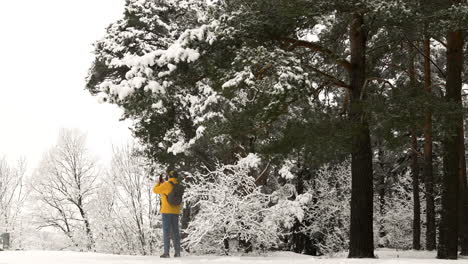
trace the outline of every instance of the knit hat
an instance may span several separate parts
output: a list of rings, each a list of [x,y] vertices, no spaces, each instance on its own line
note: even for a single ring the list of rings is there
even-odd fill
[[[168,177],[171,178],[178,178],[178,177],[177,173],[173,170],[170,170],[168,173]]]

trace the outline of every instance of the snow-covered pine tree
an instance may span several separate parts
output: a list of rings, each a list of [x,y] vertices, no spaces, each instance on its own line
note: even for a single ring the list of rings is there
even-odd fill
[[[125,110],[124,118],[134,119],[134,133],[145,146],[147,156],[162,163],[184,160],[182,167],[198,170],[204,166],[214,171],[217,157],[227,164],[235,162],[236,154],[246,155],[251,152],[264,152],[272,156],[271,172],[282,163],[278,158],[301,152],[307,156],[306,167],[314,156],[332,156],[340,148],[351,154],[352,189],[350,257],[373,257],[373,239],[372,216],[373,180],[371,134],[381,128],[390,137],[402,134],[384,125],[393,123],[387,108],[385,114],[379,115],[378,108],[390,104],[375,104],[375,98],[391,99],[394,109],[402,110],[401,106],[415,105],[414,97],[401,96],[404,79],[404,70],[391,62],[408,54],[400,48],[400,41],[404,39],[405,21],[414,20],[413,13],[419,6],[411,1],[316,1],[298,0],[273,2],[264,0],[252,1],[241,0],[227,1],[131,1],[126,2],[126,13],[123,19],[110,27],[102,45],[96,44],[96,60],[89,76],[88,89],[103,98],[119,105]],[[324,154],[311,147],[323,133],[309,133],[311,128],[334,135]],[[272,143],[286,143],[295,133],[301,137],[286,148],[289,153]],[[403,115],[401,128],[412,122]],[[321,130],[315,128],[321,124],[328,124]],[[331,116],[334,122],[326,121],[325,116]],[[293,125],[299,125],[299,129],[293,129]]]

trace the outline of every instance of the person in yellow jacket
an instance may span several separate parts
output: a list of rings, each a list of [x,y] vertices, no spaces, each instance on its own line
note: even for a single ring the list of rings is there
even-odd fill
[[[164,258],[169,258],[170,242],[170,236],[172,235],[173,244],[175,253],[173,257],[180,257],[180,242],[179,221],[179,217],[181,210],[181,205],[173,205],[169,203],[167,197],[172,190],[174,186],[170,183],[178,184],[177,175],[173,170],[168,173],[168,181],[164,181],[161,175],[153,189],[153,192],[161,195],[161,203],[160,212],[162,216],[163,235],[164,249],[164,253],[159,257]]]

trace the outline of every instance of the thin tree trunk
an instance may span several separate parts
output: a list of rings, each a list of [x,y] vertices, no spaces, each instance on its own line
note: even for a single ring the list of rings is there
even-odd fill
[[[459,125],[463,122],[461,113],[451,114],[446,119],[454,120],[446,127],[444,142],[444,171],[442,193],[442,205],[441,220],[439,228],[439,244],[437,257],[444,259],[456,259],[458,251],[458,199],[459,167],[460,163],[459,150],[459,144],[460,140],[459,135],[460,129]],[[461,77],[463,62],[463,38],[461,30],[447,32],[447,70],[446,93],[446,101],[452,103],[457,103],[461,105],[461,95],[462,81]]]
[[[141,194],[140,190],[136,190],[136,194],[132,194],[131,202],[133,214],[134,214],[134,219],[137,226],[139,241],[140,239],[141,250],[142,255],[147,255],[146,248],[146,242],[145,233],[143,229],[144,225],[143,210],[142,211],[141,200],[142,194]],[[136,184],[136,186],[141,186],[140,184]]]
[[[374,258],[373,229],[373,179],[372,156],[371,144],[369,127],[363,104],[365,96],[361,95],[366,77],[366,40],[367,38],[364,26],[364,15],[356,12],[353,15],[350,31],[351,61],[352,67],[350,77],[352,92],[350,104],[350,119],[353,132],[352,135],[352,160],[351,164],[352,180],[351,203],[351,214],[349,258]]]
[[[379,214],[381,218],[381,222],[379,224],[379,239],[380,239],[384,238],[387,234],[386,232],[384,223],[383,218],[386,213],[386,179],[386,175],[383,157],[384,153],[381,145],[379,141],[378,146],[378,163],[381,171],[380,175],[374,175],[374,176],[379,178],[377,178],[377,188],[379,204]],[[380,244],[379,242],[379,247],[386,247],[387,243]]]
[[[436,232],[435,215],[434,192],[433,164],[432,141],[432,113],[430,109],[425,114],[424,137],[425,138],[424,145],[424,167],[423,171],[424,175],[425,190],[426,208],[426,249],[431,251],[436,249]],[[430,44],[430,39],[427,35],[424,40],[424,76],[425,88],[428,94],[430,94],[432,90],[432,83],[430,61],[429,59],[431,55]]]
[[[420,250],[421,246],[420,247],[421,227],[421,220],[420,215],[421,211],[419,191],[419,173],[418,154],[416,151],[418,148],[417,141],[417,137],[415,133],[412,133],[411,140],[412,138],[412,146],[413,150],[411,155],[412,163],[411,168],[412,172],[413,188],[413,203],[414,201],[413,210],[413,250]]]
[[[89,220],[84,210],[81,198],[80,199],[79,197],[77,206],[81,216],[84,222],[85,226],[86,233],[88,238],[87,248],[88,250],[92,250],[94,246],[94,240],[90,224]]]
[[[461,255],[468,256],[468,223],[467,219],[468,215],[468,194],[467,183],[466,164],[465,153],[464,126],[463,121],[460,128],[459,139],[460,137],[459,145],[460,161],[459,184],[460,199],[459,200],[459,217],[458,221],[459,225],[459,238],[461,251]]]
[[[146,248],[146,242],[145,233],[143,229],[143,224],[144,226],[143,219],[143,218],[140,210],[140,214],[139,216],[135,216],[136,224],[137,224],[138,236],[140,241],[141,247],[141,252],[143,255],[147,255]],[[138,214],[137,212],[134,213]]]
[[[411,166],[413,186],[413,250],[420,250],[421,224],[420,214],[421,208],[420,204],[419,175],[419,163],[418,152],[417,133],[413,127],[411,134],[411,146],[412,150],[411,155]],[[410,83],[410,88],[412,96],[416,96],[419,92],[418,86],[416,78],[415,59],[415,51],[413,47],[414,43],[410,43],[409,48],[409,62],[408,67]],[[411,39],[408,41],[414,42],[413,33],[410,33]]]

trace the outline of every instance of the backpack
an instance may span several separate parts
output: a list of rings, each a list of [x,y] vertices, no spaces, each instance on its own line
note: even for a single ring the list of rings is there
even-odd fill
[[[167,195],[167,201],[172,205],[177,206],[175,205],[179,205],[182,203],[182,199],[184,192],[185,188],[183,185],[174,183],[169,181],[172,184],[173,188],[171,192]]]

